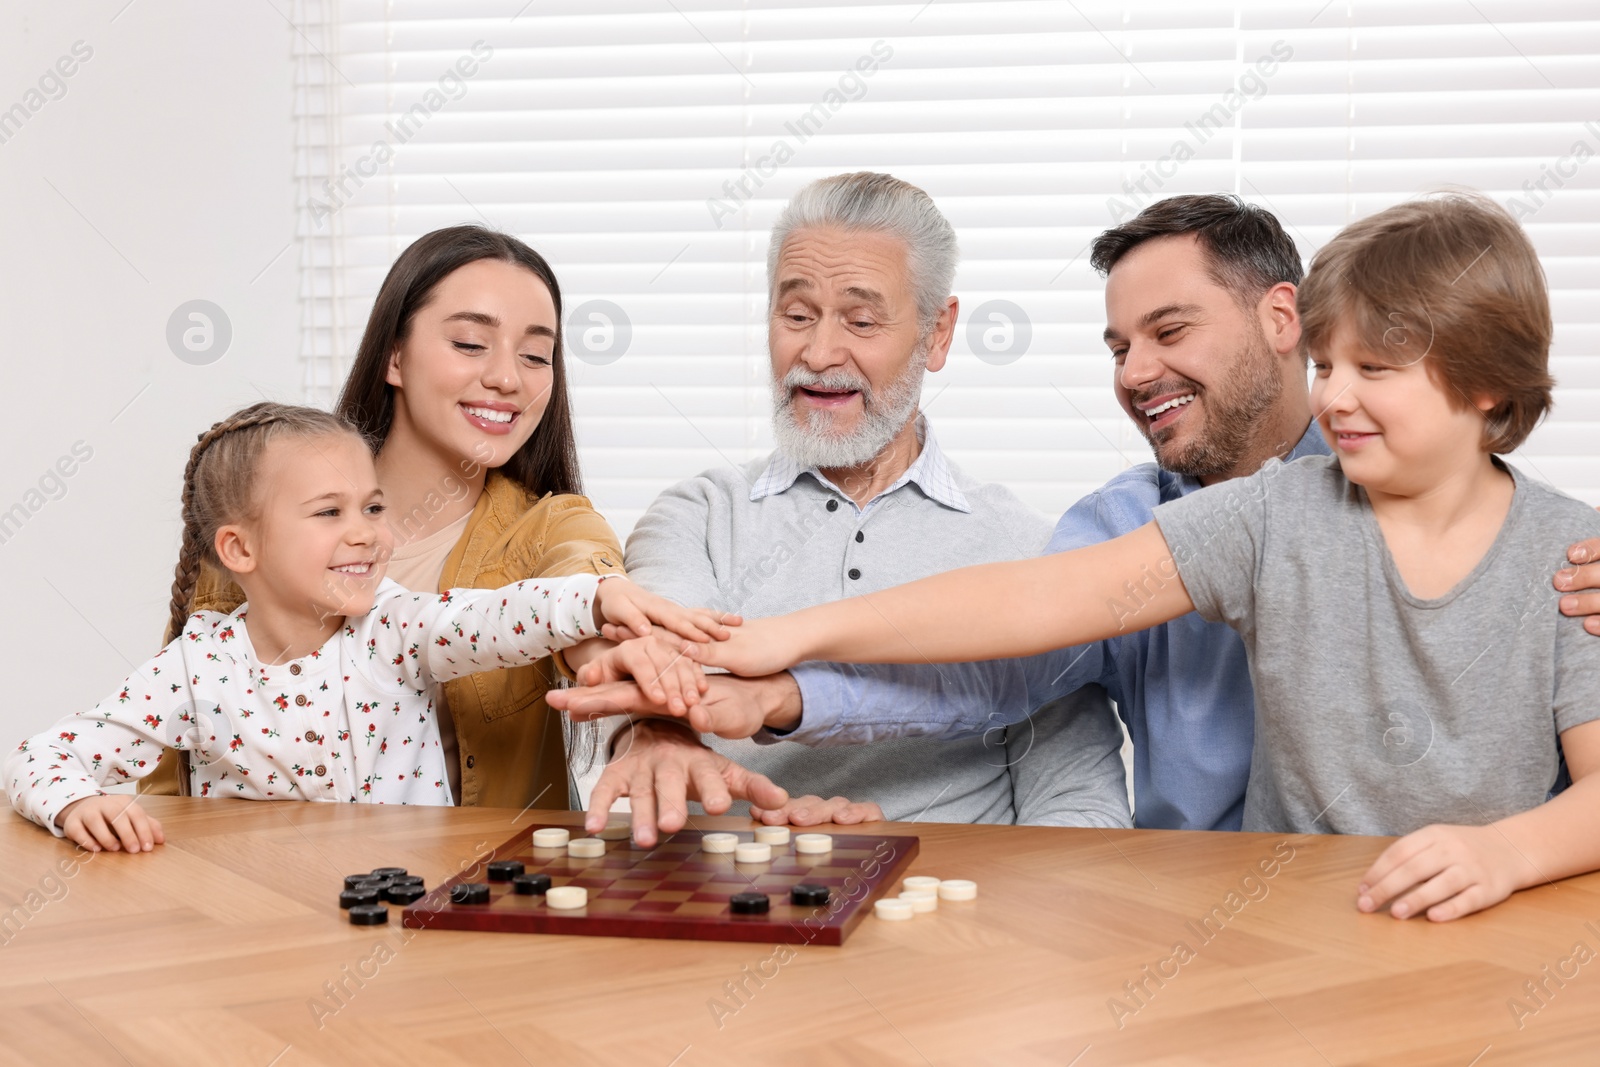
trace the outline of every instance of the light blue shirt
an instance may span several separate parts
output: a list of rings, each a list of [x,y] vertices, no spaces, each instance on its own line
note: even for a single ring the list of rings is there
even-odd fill
[[[822,745],[857,743],[894,736],[960,737],[1024,720],[1035,708],[1089,684],[1100,683],[1116,702],[1134,746],[1135,825],[1142,828],[1238,830],[1241,826],[1253,741],[1254,697],[1244,643],[1224,622],[1209,623],[1192,613],[1148,630],[1026,658],[953,665],[883,665],[803,664],[792,671],[801,688],[805,710],[801,724],[782,739]],[[1200,489],[1199,481],[1161,469],[1153,463],[1131,467],[1076,503],[1060,520],[1046,551],[1066,551],[1118,537],[1151,522],[1156,506]],[[1330,453],[1314,421],[1285,461]]]

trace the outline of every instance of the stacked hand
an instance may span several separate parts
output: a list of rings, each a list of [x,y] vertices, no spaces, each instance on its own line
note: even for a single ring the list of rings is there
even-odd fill
[[[763,677],[787,670],[798,662],[793,652],[797,645],[796,624],[785,616],[752,621],[741,627],[737,634],[730,631],[728,639],[714,646],[706,645],[693,648],[690,652],[702,665],[720,668],[744,677]]]
[[[588,661],[576,673],[581,686],[594,687],[633,678],[659,714],[683,715],[705,690],[703,670],[687,651],[695,645],[728,640],[741,618],[704,609],[688,609],[646,591],[623,578],[617,576],[600,582],[593,606],[596,625],[604,637],[617,643]]]
[[[682,716],[698,703],[708,684],[700,665],[686,654],[687,642],[665,631],[658,631],[648,636],[627,638],[600,653],[576,670],[576,677],[583,690],[625,685],[636,687],[655,713]],[[573,715],[576,720],[582,721],[596,716]]]
[[[617,640],[650,636],[656,624],[689,642],[704,643],[727,640],[734,632],[729,628],[741,624],[741,617],[702,609],[689,609],[644,590],[624,577],[614,575],[599,582],[593,605],[594,623],[604,636]]]
[[[684,708],[678,710],[668,697],[662,697],[653,675],[624,670],[620,650],[632,642],[625,642],[579,671],[582,688],[550,691],[546,696],[550,707],[568,712],[572,720],[582,722],[620,715],[682,719],[696,733],[712,733],[731,739],[750,738],[776,717],[773,707],[791,701],[798,706],[798,690],[788,674],[761,679],[743,679],[721,674],[700,677],[693,688],[685,692]],[[591,685],[589,678],[604,675]]]

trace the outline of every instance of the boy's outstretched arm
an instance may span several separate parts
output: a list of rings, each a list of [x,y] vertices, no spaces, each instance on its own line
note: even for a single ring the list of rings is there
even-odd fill
[[[862,663],[943,662],[1019,657],[1145,629],[1181,616],[1194,609],[1161,531],[1151,523],[1108,542],[1038,558],[963,568],[886,590],[814,607],[785,616],[744,623],[726,642],[693,646],[690,653],[701,662],[748,676],[767,675],[807,660]]]
[[[1485,826],[1433,825],[1411,833],[1390,845],[1363,877],[1358,888],[1358,909],[1370,912],[1389,904],[1392,916],[1404,919],[1423,912],[1434,922],[1454,919],[1497,904],[1517,890],[1600,869],[1600,719],[1564,730],[1559,737],[1573,782],[1566,790],[1542,805]]]

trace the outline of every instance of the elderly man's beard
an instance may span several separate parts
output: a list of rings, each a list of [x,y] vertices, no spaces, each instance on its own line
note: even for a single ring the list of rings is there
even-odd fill
[[[1282,396],[1283,385],[1274,355],[1258,325],[1255,338],[1233,369],[1211,387],[1203,387],[1184,377],[1166,378],[1130,397],[1135,404],[1172,393],[1193,392],[1201,404],[1202,425],[1190,432],[1184,445],[1173,442],[1174,431],[1163,431],[1153,436],[1142,416],[1135,424],[1153,448],[1159,465],[1170,472],[1201,479],[1233,473],[1250,449],[1263,422]]]
[[[774,433],[777,450],[801,466],[822,469],[850,468],[865,465],[880,455],[903,429],[919,403],[931,338],[919,342],[906,369],[876,395],[865,378],[838,367],[818,374],[797,363],[781,380],[774,383]],[[803,387],[830,390],[857,390],[863,405],[853,430],[843,433],[834,430],[838,412],[813,408],[803,424],[795,416],[796,393]]]

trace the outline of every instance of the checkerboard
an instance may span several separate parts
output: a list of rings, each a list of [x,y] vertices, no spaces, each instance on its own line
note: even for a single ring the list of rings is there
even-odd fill
[[[523,861],[527,873],[549,875],[553,886],[581,886],[589,890],[587,907],[567,911],[548,908],[542,895],[516,895],[510,882],[490,884],[489,904],[452,904],[449,891],[457,884],[488,881],[484,867],[475,865],[437,888],[401,913],[404,926],[415,928],[833,945],[841,945],[878,897],[897,882],[919,850],[918,838],[832,834],[833,850],[822,854],[796,853],[793,842],[773,846],[770,863],[738,864],[732,854],[710,854],[701,849],[702,830],[682,830],[646,850],[635,847],[629,839],[607,841],[607,853],[593,860],[569,857],[566,848],[533,848],[533,824],[498,848],[490,859]],[[769,894],[771,910],[763,915],[732,915],[728,898],[743,891]],[[823,885],[830,889],[830,904],[804,907],[790,904],[790,887],[800,883]],[[754,830],[736,833],[741,841],[754,840]]]

